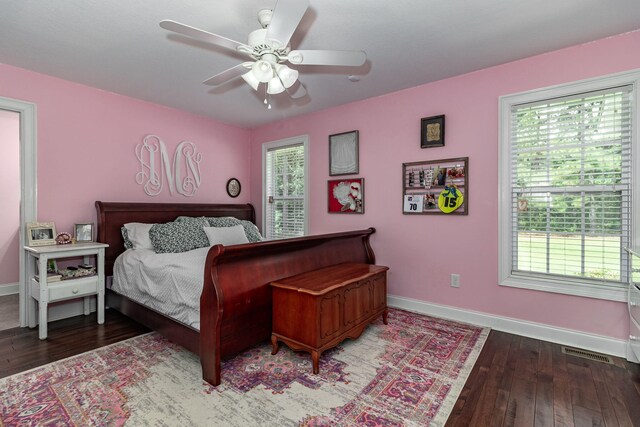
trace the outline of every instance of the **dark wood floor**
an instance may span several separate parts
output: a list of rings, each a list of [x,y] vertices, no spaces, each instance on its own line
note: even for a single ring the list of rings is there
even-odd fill
[[[133,337],[149,331],[144,327],[113,310],[106,310],[105,323],[98,326],[95,312],[88,316],[80,316],[48,323],[48,338],[44,340],[38,340],[38,328],[17,328],[0,331],[0,378],[4,377],[71,356]]]
[[[492,331],[447,422],[446,426],[640,426],[640,366],[615,358],[615,366],[563,354],[559,345],[496,331]],[[49,324],[49,338],[43,342],[38,339],[37,329],[19,328],[0,332],[0,377],[6,376],[144,333],[148,330],[111,309],[106,311],[106,324],[97,326],[95,315],[74,317]]]
[[[0,330],[11,329],[19,326],[19,294],[13,294],[11,295],[6,295],[0,296]]]
[[[492,331],[447,422],[446,426],[608,426],[640,426],[640,366],[615,357],[613,365],[563,354],[560,345],[496,331]]]

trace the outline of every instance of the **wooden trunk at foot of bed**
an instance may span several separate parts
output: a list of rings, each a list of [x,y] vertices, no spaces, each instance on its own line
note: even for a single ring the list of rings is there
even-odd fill
[[[375,257],[368,239],[375,229],[370,229],[232,246],[217,245],[211,248],[206,259],[204,288],[201,297],[201,312],[200,355],[204,380],[216,386],[221,381],[220,358],[228,357],[270,338],[272,319],[272,302],[270,282],[308,271],[346,262],[375,263]]]

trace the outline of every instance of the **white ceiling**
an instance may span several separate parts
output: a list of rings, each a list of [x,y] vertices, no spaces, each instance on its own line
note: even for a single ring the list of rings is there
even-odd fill
[[[219,47],[167,32],[157,25],[162,19],[171,19],[245,43],[250,32],[259,28],[257,10],[274,7],[276,0],[232,0],[224,1],[186,0],[0,0],[0,62],[207,116],[238,126],[250,127],[410,87],[557,49],[640,28],[640,0],[386,0],[313,0],[291,42],[293,49],[365,50],[368,60],[362,68],[299,66],[300,80],[307,87],[308,97],[293,101],[285,94],[272,96],[273,109],[266,110],[261,97],[239,78],[218,87],[204,86],[202,81],[245,60],[242,56]],[[360,82],[351,82],[345,77],[350,74],[361,76]]]

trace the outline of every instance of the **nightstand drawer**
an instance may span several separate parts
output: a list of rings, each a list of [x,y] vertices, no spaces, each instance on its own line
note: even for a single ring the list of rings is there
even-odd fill
[[[629,295],[629,312],[632,319],[634,319],[637,324],[640,324],[640,290],[633,283],[629,284],[630,288]]]
[[[90,278],[74,279],[68,281],[56,282],[49,285],[49,301],[56,301],[66,299],[75,298],[97,293],[97,277],[94,276]]]

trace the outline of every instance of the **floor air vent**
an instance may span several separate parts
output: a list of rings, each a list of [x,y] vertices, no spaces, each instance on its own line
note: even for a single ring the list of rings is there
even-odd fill
[[[587,359],[594,361],[602,362],[609,364],[613,364],[613,360],[609,356],[594,352],[590,351],[566,346],[562,346],[562,353],[566,354]]]

